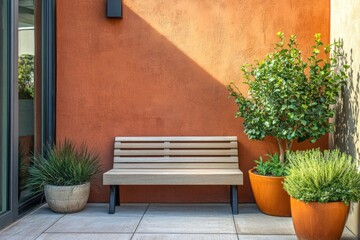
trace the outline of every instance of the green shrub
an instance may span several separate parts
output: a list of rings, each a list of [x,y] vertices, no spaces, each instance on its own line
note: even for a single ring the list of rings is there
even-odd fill
[[[287,153],[287,159],[289,162],[288,176],[284,179],[284,188],[289,194],[293,198],[306,202],[320,202],[324,203],[341,201],[346,203],[346,204],[352,201],[356,202],[360,200],[360,176],[356,162],[348,155],[337,150],[326,150],[322,152],[318,149],[313,149],[313,150],[290,152]]]
[[[34,55],[27,54],[23,54],[19,56],[18,65],[18,83],[19,99],[33,99],[34,97]]]
[[[29,187],[35,192],[39,192],[43,191],[43,187],[46,185],[66,186],[79,185],[90,181],[92,177],[100,172],[100,166],[98,162],[99,156],[98,154],[88,149],[85,144],[82,144],[78,150],[72,142],[65,140],[64,142],[54,146],[48,145],[45,149],[44,154],[32,157],[32,165],[29,169],[29,177],[27,185]]]
[[[267,161],[263,161],[261,156],[259,160],[255,160],[256,165],[255,169],[257,174],[267,176],[286,176],[287,174],[287,169],[286,164],[282,164],[279,160],[279,156],[276,152],[274,155],[266,155],[269,157]]]
[[[244,118],[243,124],[245,133],[249,139],[262,140],[267,136],[275,137],[278,142],[280,161],[284,162],[285,151],[291,149],[293,140],[304,141],[308,139],[312,142],[329,132],[333,132],[333,124],[327,120],[335,115],[335,109],[330,106],[336,103],[340,90],[348,78],[347,71],[349,65],[339,65],[340,58],[344,56],[341,42],[335,42],[330,45],[324,45],[319,34],[315,34],[315,43],[311,47],[312,53],[307,60],[303,59],[295,35],[291,35],[287,42],[283,32],[278,32],[279,42],[275,44],[274,51],[266,56],[262,61],[257,61],[253,64],[246,64],[242,66],[243,77],[248,88],[248,96],[244,95],[237,84],[231,83],[228,87],[230,94],[234,98],[238,108],[235,116]]]

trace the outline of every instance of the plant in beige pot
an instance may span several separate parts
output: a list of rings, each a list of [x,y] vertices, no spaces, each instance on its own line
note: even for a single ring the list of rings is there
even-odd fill
[[[285,151],[291,149],[294,140],[301,142],[307,140],[314,142],[327,133],[333,131],[333,124],[327,120],[335,115],[335,110],[331,107],[336,101],[342,86],[348,78],[346,71],[348,66],[344,65],[339,67],[339,60],[343,55],[340,42],[335,42],[330,45],[324,45],[319,34],[315,34],[315,43],[311,48],[313,53],[304,61],[295,35],[291,35],[287,42],[283,33],[278,32],[279,42],[275,44],[274,51],[266,56],[264,60],[258,61],[254,64],[246,64],[242,66],[242,70],[245,82],[248,87],[248,93],[246,97],[237,84],[231,83],[228,87],[231,96],[235,98],[235,103],[239,106],[235,117],[243,117],[244,132],[248,135],[249,139],[262,140],[267,136],[275,138],[278,144],[279,154],[270,157],[270,162],[257,161],[257,166],[249,171],[250,180],[256,202],[261,211],[267,214],[279,216],[290,216],[290,198],[282,188],[282,182],[286,173],[286,166]]]
[[[68,213],[81,211],[86,206],[90,191],[90,182],[93,177],[100,172],[100,167],[98,161],[99,155],[93,151],[89,150],[84,143],[78,148],[68,140],[65,141],[54,146],[46,145],[44,153],[33,157],[32,161],[32,165],[29,169],[29,176],[27,185],[35,192],[44,192],[46,200],[51,210],[61,213]]]
[[[291,205],[292,217],[295,230],[298,239],[317,240],[337,240],[341,237],[349,211],[349,204],[352,201],[357,203],[360,199],[360,175],[357,163],[348,155],[337,150],[326,150],[322,152],[318,149],[304,151],[288,152],[287,157],[289,164],[288,174],[284,182],[284,187],[291,197]]]

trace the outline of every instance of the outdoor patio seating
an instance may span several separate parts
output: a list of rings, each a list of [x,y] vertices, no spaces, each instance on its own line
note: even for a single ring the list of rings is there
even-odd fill
[[[237,186],[243,184],[243,173],[239,170],[238,163],[238,155],[237,136],[217,137],[118,137],[115,139],[114,154],[114,164],[112,169],[103,174],[103,185],[110,185],[110,193],[109,214],[115,213],[115,205],[119,205],[119,185],[231,185],[230,199],[233,215],[238,213],[237,205],[238,199]]]

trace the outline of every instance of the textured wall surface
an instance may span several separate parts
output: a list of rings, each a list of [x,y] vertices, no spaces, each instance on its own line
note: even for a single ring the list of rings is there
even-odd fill
[[[331,0],[331,39],[341,39],[344,43],[344,50],[346,54],[346,58],[344,59],[350,66],[350,80],[343,94],[342,98],[337,107],[338,112],[335,119],[336,127],[336,131],[333,137],[333,141],[331,144],[352,155],[355,159],[360,160],[360,113],[359,109],[360,99],[360,29],[360,17],[359,13],[360,7],[360,1],[356,0],[348,0],[345,5],[343,0]],[[358,204],[355,204],[348,219],[348,227],[360,237],[360,220],[359,222],[360,210]]]
[[[115,136],[216,135],[237,135],[239,140],[239,167],[245,173],[244,186],[239,189],[240,200],[244,202],[254,201],[246,172],[253,166],[253,160],[264,154],[274,152],[277,148],[272,138],[262,142],[248,140],[242,129],[242,120],[233,118],[236,108],[233,99],[228,98],[226,86],[230,81],[240,80],[240,65],[261,58],[273,48],[273,43],[277,41],[276,32],[283,31],[288,35],[297,34],[306,56],[309,52],[314,33],[321,32],[325,41],[329,41],[329,1],[288,0],[272,1],[253,0],[249,1],[233,0],[123,0],[123,19],[106,19],[105,0],[57,0],[57,137],[61,139],[67,137],[79,143],[85,141],[101,153],[103,170],[109,170],[112,165],[113,139]],[[229,188],[224,186],[135,186],[123,188],[121,201],[172,202],[221,202],[228,201]],[[108,201],[108,188],[103,188],[100,175],[97,180],[98,187],[92,187],[90,201]],[[311,147],[328,147],[328,139],[325,137]],[[307,148],[311,144],[303,143],[295,148]]]

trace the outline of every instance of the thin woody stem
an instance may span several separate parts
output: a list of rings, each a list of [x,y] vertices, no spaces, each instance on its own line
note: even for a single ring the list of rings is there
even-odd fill
[[[279,152],[279,158],[281,163],[284,164],[284,151],[281,140],[278,138],[276,138],[278,143],[279,150],[280,154]]]

